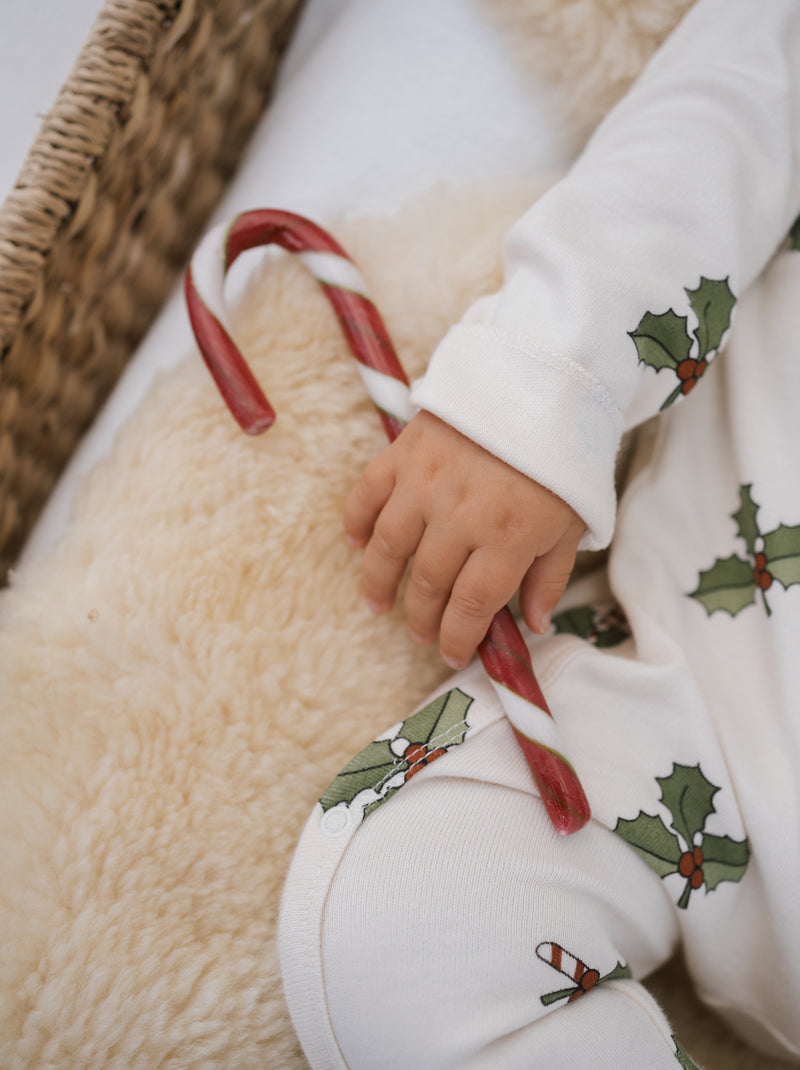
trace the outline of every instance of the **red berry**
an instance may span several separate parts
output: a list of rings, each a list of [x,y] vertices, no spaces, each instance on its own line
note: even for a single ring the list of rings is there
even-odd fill
[[[686,852],[681,855],[679,862],[679,873],[684,877],[689,879],[696,870],[696,865],[693,854],[692,852]]]
[[[681,391],[683,395],[688,395],[694,388],[697,382],[697,379],[692,378],[682,383],[681,387]]]
[[[423,760],[426,754],[426,746],[419,744],[411,744],[406,750],[404,754],[405,759],[411,766]]]
[[[765,570],[766,571],[761,572],[757,581],[761,589],[765,591],[771,587],[773,580],[771,573]]]
[[[679,363],[676,370],[678,377],[683,381],[691,380],[695,377],[697,365],[697,361],[692,358],[686,358]]]
[[[765,554],[762,552],[760,552],[755,555],[755,569],[760,572],[764,570],[766,567],[767,560]]]
[[[693,853],[693,859],[697,867],[702,866],[703,860],[703,852],[701,846],[697,845],[699,846],[695,846]]]
[[[691,875],[690,880],[691,887],[696,890],[700,888],[704,882],[704,876],[701,868],[697,868]]]
[[[707,362],[704,360],[700,360],[697,364],[695,371],[695,378],[698,379],[703,375],[707,367]]]
[[[405,759],[409,762],[410,767],[407,771],[404,778],[406,782],[426,765],[447,753],[446,748],[441,747],[429,752],[425,746],[420,744],[415,744],[408,747],[404,755]]]
[[[412,744],[405,751],[404,757],[410,766],[406,772],[403,780],[406,782],[423,768],[426,763],[426,746],[419,744]]]

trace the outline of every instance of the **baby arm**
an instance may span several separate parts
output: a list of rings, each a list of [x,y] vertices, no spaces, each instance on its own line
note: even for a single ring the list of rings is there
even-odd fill
[[[569,578],[585,525],[572,508],[544,487],[502,461],[429,412],[419,411],[392,445],[369,464],[345,503],[345,527],[350,543],[364,548],[363,567],[365,595],[371,608],[378,613],[390,611],[409,560],[412,564],[404,601],[412,637],[423,644],[435,641],[438,633],[442,658],[454,669],[465,666],[483,638],[495,613],[520,589],[522,615],[533,631],[546,631],[551,614]]]

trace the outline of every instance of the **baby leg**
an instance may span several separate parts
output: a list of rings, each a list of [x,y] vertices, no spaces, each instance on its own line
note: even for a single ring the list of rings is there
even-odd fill
[[[678,937],[674,913],[660,880],[618,836],[594,822],[567,840],[555,835],[504,719],[500,716],[426,767],[352,829],[316,809],[297,851],[284,900],[281,940],[285,987],[295,1026],[314,1070],[405,1070],[409,1067],[486,1070],[584,1065],[615,1070],[691,1066],[654,1001],[637,981],[668,958]]]

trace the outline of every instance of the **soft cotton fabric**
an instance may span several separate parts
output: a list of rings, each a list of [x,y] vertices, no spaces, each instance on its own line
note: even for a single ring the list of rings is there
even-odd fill
[[[588,524],[585,547],[607,546],[614,528],[614,464],[623,432],[658,411],[670,391],[652,367],[637,361],[637,351],[628,339],[646,312],[689,311],[685,288],[695,289],[703,278],[727,281],[735,296],[743,294],[784,239],[800,208],[800,11],[794,0],[775,0],[757,9],[747,0],[699,0],[653,58],[638,81],[605,120],[568,174],[511,229],[505,245],[506,277],[500,294],[474,308],[440,345],[413,396],[417,402],[568,501]]]
[[[585,1048],[590,1020],[602,1019],[593,1065],[604,1068],[666,1066],[683,1055],[666,1023],[634,984],[663,962],[680,941],[698,991],[734,1031],[768,1054],[800,1062],[797,883],[800,878],[800,715],[796,650],[800,639],[800,478],[792,461],[800,449],[797,418],[800,251],[787,243],[742,300],[728,346],[684,402],[669,409],[638,443],[632,480],[622,498],[608,569],[610,591],[573,588],[544,640],[530,636],[535,670],[592,806],[594,822],[563,843],[548,826],[528,770],[477,665],[442,685],[432,700],[462,692],[463,717],[420,741],[417,713],[379,738],[398,758],[390,767],[367,752],[381,776],[374,783],[351,764],[311,814],[283,895],[282,960],[289,1007],[313,1069],[400,1065],[409,1057],[402,1038],[420,1037],[414,1064],[425,1068],[561,1066]],[[553,941],[599,974],[598,983],[578,1001],[542,1003],[557,986],[555,972],[537,959],[537,949]],[[618,962],[630,968],[630,977],[611,976]]]
[[[641,1007],[630,984],[664,960],[678,933],[699,992],[736,1031],[767,1052],[800,1061],[798,932],[793,890],[800,878],[800,713],[796,651],[800,633],[800,478],[792,459],[798,456],[800,239],[793,223],[800,209],[800,7],[780,0],[757,11],[749,4],[699,0],[594,137],[574,167],[512,228],[506,242],[506,278],[499,294],[478,303],[444,339],[413,399],[568,500],[587,522],[589,548],[611,543],[609,589],[632,634],[609,636],[615,612],[592,597],[534,647],[535,666],[598,823],[586,836],[596,853],[576,894],[570,856],[543,847],[530,778],[509,779],[515,743],[484,728],[488,707],[471,679],[462,689],[474,700],[459,738],[431,743],[409,781],[404,776],[422,757],[401,748],[422,745],[401,726],[393,737],[392,793],[324,796],[308,822],[286,891],[282,944],[289,1004],[314,1069],[402,1065],[403,1037],[424,1036],[414,1063],[427,1068],[566,1065],[586,1042],[586,1007],[604,1007],[605,1027],[592,1065],[638,1068],[688,1059],[654,1011],[643,1041]],[[597,989],[561,1009],[533,986],[537,949],[555,943],[598,971]],[[615,512],[614,471],[623,431],[657,416],[633,456],[634,476]],[[601,875],[614,833],[634,850],[613,876]],[[319,837],[339,808],[337,850]],[[465,882],[471,890],[468,911],[447,913]],[[537,849],[522,849],[518,832],[524,811]],[[629,964],[632,978],[611,977],[616,961]],[[618,917],[604,911],[609,898],[622,904]],[[490,999],[501,974],[505,1001]],[[314,1009],[298,992],[318,993]]]

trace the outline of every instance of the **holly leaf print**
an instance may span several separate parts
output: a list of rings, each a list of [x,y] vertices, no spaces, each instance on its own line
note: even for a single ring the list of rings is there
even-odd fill
[[[750,852],[747,840],[737,841],[728,836],[706,835],[704,830],[707,819],[715,810],[713,799],[720,789],[708,780],[702,772],[700,765],[687,766],[674,763],[670,776],[654,778],[661,788],[661,803],[668,809],[672,819],[673,834],[660,818],[641,813],[633,820],[619,819],[614,831],[632,845],[661,878],[677,873],[686,881],[676,905],[681,909],[687,909],[692,895],[705,885],[707,893],[714,890],[721,881],[741,881],[749,862]]]
[[[703,856],[702,870],[707,891],[711,891],[722,881],[740,882],[749,862],[750,852],[748,840],[736,841],[727,836],[721,837],[705,834],[702,842]]]
[[[473,699],[456,687],[437,697],[399,725],[391,738],[374,741],[361,750],[341,771],[319,800],[324,812],[344,801],[350,805],[360,792],[370,789],[382,796],[369,804],[365,813],[370,812],[393,794],[397,786],[393,786],[386,790],[388,784],[398,773],[409,773],[412,763],[406,756],[413,749],[416,753],[413,764],[415,768],[426,764],[451,747],[464,741],[468,728],[466,716]]]
[[[588,604],[574,607],[555,616],[552,622],[557,634],[570,634],[589,641],[599,648],[610,648],[620,644],[630,637],[631,631],[620,607]]]
[[[712,800],[714,796],[720,789],[707,780],[699,766],[689,767],[674,763],[672,773],[667,777],[655,778],[662,791],[662,801],[673,817],[672,826],[688,847],[692,846],[696,835],[702,831],[708,816],[715,811]]]
[[[660,816],[653,816],[640,812],[635,819],[618,819],[614,831],[630,844],[637,852],[654,870],[661,877],[677,872],[681,856],[683,852],[678,838],[668,830]]]
[[[770,574],[785,588],[800,582],[800,525],[790,527],[782,523],[778,528],[764,536],[764,552]]]
[[[466,713],[473,699],[457,688],[439,696],[404,722],[399,734],[414,744],[426,745],[432,748],[447,747],[463,742],[467,730]]]
[[[709,616],[714,612],[719,610],[727,612],[733,617],[744,608],[754,602],[756,590],[752,565],[733,554],[730,558],[716,560],[713,568],[700,572],[698,587],[689,594],[703,605]]]
[[[600,983],[604,983],[608,981],[626,979],[632,979],[632,971],[630,966],[626,963],[617,962],[614,968],[600,979]]]
[[[711,280],[701,277],[699,287],[695,290],[685,289],[691,306],[698,320],[698,326],[694,331],[699,347],[698,360],[704,360],[709,352],[718,350],[724,335],[730,326],[731,312],[736,300],[728,284],[728,279],[720,280]]]
[[[320,799],[320,804],[325,811],[342,802],[351,803],[360,792],[369,788],[377,790],[396,773],[408,765],[391,750],[391,740],[378,740],[367,745],[347,764],[330,785]]]
[[[676,369],[680,362],[688,357],[692,344],[687,328],[688,317],[678,315],[670,308],[667,312],[657,315],[647,311],[634,331],[628,333],[636,345],[639,361],[648,365],[658,371],[664,368]]]
[[[753,501],[751,494],[751,484],[741,486],[739,491],[741,504],[739,510],[731,515],[737,524],[739,534],[744,540],[748,551],[751,555],[755,555],[755,543],[760,534],[756,518],[759,506]]]
[[[585,639],[592,631],[594,620],[594,609],[589,605],[582,605],[558,614],[552,620],[557,634],[570,634]]]
[[[376,809],[395,794],[401,788],[398,786],[391,788],[387,791],[379,798],[370,803],[364,808],[363,815],[363,819],[365,819]]]

